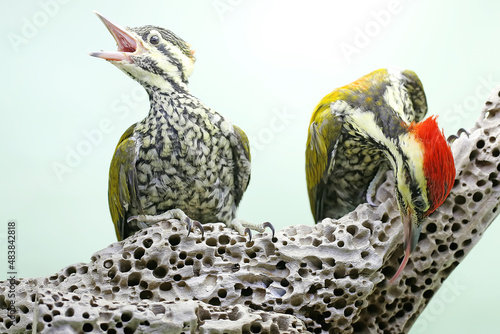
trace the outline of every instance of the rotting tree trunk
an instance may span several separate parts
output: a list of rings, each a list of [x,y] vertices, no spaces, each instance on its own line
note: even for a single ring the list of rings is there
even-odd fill
[[[16,317],[13,322],[7,315],[9,282],[0,283],[0,332],[23,333],[36,327],[38,333],[60,332],[167,333],[406,333],[443,282],[474,246],[497,215],[500,195],[500,97],[497,88],[487,102],[476,125],[470,131],[470,136],[463,134],[452,145],[457,171],[457,179],[448,199],[425,223],[418,245],[400,279],[393,285],[388,284],[403,255],[403,230],[393,193],[394,186],[391,172],[377,194],[378,206],[361,205],[353,212],[338,220],[327,219],[315,226],[296,225],[278,231],[273,241],[268,234],[254,236],[252,243],[221,224],[205,225],[206,232],[204,240],[197,232],[186,237],[185,227],[175,220],[157,224],[94,254],[90,263],[72,265],[49,277],[33,279],[19,279],[16,289]]]

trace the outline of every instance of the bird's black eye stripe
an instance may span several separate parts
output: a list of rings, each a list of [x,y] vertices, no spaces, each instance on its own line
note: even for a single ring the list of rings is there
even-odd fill
[[[416,209],[420,210],[424,210],[426,204],[425,203],[421,190],[416,182],[413,182],[413,181],[410,176],[410,171],[406,170],[405,178],[410,188],[410,192],[412,197],[412,201]]]
[[[150,43],[154,45],[157,45],[160,41],[160,39],[158,35],[152,35],[149,40]]]
[[[412,200],[416,209],[419,209],[417,210],[421,211],[423,210],[425,205],[424,200],[422,196],[416,196],[412,198]]]

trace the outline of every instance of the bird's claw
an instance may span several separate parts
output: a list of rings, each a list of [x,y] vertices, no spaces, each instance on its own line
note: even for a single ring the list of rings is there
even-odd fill
[[[272,238],[270,239],[274,239],[275,235],[275,229],[273,225],[269,222],[264,222],[259,229],[260,232],[264,232],[265,228],[269,228],[272,232]],[[249,236],[249,240],[247,241],[251,242],[252,240],[252,235],[251,228],[247,227],[244,230],[244,235],[248,235]]]
[[[178,209],[173,209],[175,210],[170,210],[160,215],[153,216],[149,216],[143,215],[132,216],[127,219],[127,224],[134,220],[138,220],[138,225],[141,229],[150,226],[151,223],[155,223],[161,221],[166,221],[172,219],[177,219],[186,224],[188,232],[187,236],[189,236],[193,227],[197,227],[201,232],[203,239],[204,235],[204,229],[202,225],[199,221],[193,220],[186,215],[183,211]],[[150,223],[149,226],[146,222]]]
[[[247,233],[249,237],[248,243],[249,242],[253,241],[252,240],[252,233],[250,228],[248,227],[246,227],[244,231],[245,236]]]
[[[470,134],[467,130],[464,129],[464,128],[460,128],[457,132],[458,136],[459,136],[463,133],[465,133],[469,138]]]
[[[453,134],[448,137],[447,140],[448,143],[451,144],[457,139],[460,137],[462,133],[465,133],[469,138],[470,134],[467,130],[463,129],[465,128],[460,128],[457,132],[457,134]]]
[[[370,206],[374,207],[376,207],[379,206],[375,203],[371,197],[372,196],[368,196],[367,194],[366,200],[367,198],[367,202]]]
[[[139,215],[135,216],[132,216],[127,219],[127,223],[129,224],[131,222],[135,220],[137,221],[137,224],[141,229],[149,227],[148,226],[148,224],[147,224],[143,221],[147,220],[145,216],[143,215]]]
[[[265,230],[266,227],[270,229],[272,232],[272,239],[274,239],[275,235],[275,229],[273,225],[269,222],[264,222],[262,225],[262,226]]]
[[[447,142],[450,144],[452,144],[457,138],[458,140],[458,136],[454,134],[450,135],[447,139]]]
[[[202,235],[202,238],[204,238],[204,229],[202,225],[199,221],[193,220],[192,220],[188,218],[186,222],[187,228],[188,231],[187,236],[189,236],[193,227],[197,227],[200,231]]]
[[[138,216],[132,216],[127,219],[127,223],[129,223],[134,220],[138,220],[138,222],[140,217]]]

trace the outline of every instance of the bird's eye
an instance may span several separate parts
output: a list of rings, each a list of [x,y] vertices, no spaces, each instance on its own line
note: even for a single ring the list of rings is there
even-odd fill
[[[154,45],[157,45],[160,41],[160,39],[158,35],[154,35],[150,37],[149,42]]]
[[[420,196],[415,196],[417,197],[413,198],[413,203],[416,208],[421,210],[422,212],[425,206],[423,198]]]

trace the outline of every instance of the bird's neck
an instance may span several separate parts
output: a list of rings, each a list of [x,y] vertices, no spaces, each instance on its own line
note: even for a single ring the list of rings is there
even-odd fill
[[[190,94],[187,82],[183,81],[179,78],[173,77],[175,78],[162,78],[157,80],[153,82],[140,82],[146,90],[151,99],[159,94],[167,96],[175,96],[179,94]]]
[[[195,105],[196,106],[200,104],[199,100],[187,91],[181,90],[167,90],[169,91],[154,89],[156,90],[148,90],[150,102],[150,110],[148,118],[154,118],[163,117],[167,119],[172,118],[177,119],[179,114],[190,114]]]
[[[163,89],[147,89],[147,94],[148,92],[151,107],[160,104],[177,105],[180,98],[192,97],[188,90],[184,90],[170,89],[167,90]]]
[[[181,96],[188,97],[192,96],[190,93],[187,80],[183,80],[180,76],[157,76],[153,82],[151,76],[147,82],[140,82],[146,90],[149,96],[150,100],[150,104],[152,108],[158,103],[163,103],[174,104]]]

